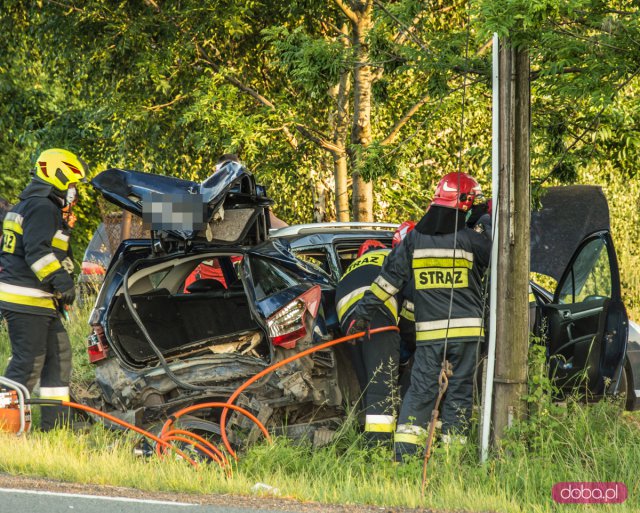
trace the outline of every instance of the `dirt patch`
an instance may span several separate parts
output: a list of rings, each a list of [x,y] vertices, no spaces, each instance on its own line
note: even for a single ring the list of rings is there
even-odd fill
[[[640,430],[640,411],[636,411],[634,412],[623,412],[621,417],[623,421],[639,430]]]

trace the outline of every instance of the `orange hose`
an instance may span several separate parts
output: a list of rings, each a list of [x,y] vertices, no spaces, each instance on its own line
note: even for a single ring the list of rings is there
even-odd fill
[[[195,433],[189,431],[178,429],[167,431],[166,435],[167,437],[179,434],[191,437],[196,440],[202,444],[212,452],[218,456],[221,461],[222,465],[228,465],[228,461],[226,457],[223,452],[213,445],[210,441],[205,438],[200,436]]]
[[[160,434],[160,438],[164,439],[173,423],[181,416],[196,410],[208,408],[229,408],[239,412],[247,417],[255,423],[268,440],[270,440],[270,436],[264,425],[253,414],[241,407],[220,402],[210,402],[208,403],[201,403],[187,407],[173,414],[164,424]],[[156,446],[156,452],[161,455],[162,448],[161,446]],[[235,459],[237,459],[235,452],[230,452]]]
[[[351,335],[343,337],[312,347],[285,359],[261,371],[257,374],[238,387],[227,402],[227,406],[223,409],[220,422],[220,426],[222,439],[226,449],[233,457],[237,459],[236,454],[230,446],[226,434],[226,418],[228,409],[241,393],[249,386],[263,376],[291,362],[317,351],[351,340],[362,338],[367,335],[374,334],[386,331],[400,331],[397,326],[389,326],[385,327],[372,329],[367,332],[361,332]]]
[[[231,447],[226,432],[226,417],[229,409],[237,409],[233,403],[244,390],[262,377],[285,365],[314,352],[352,340],[362,338],[368,334],[374,334],[386,331],[400,331],[396,325],[373,329],[368,332],[361,332],[351,335],[335,339],[307,349],[295,355],[291,356],[264,369],[239,386],[226,403],[222,403],[223,410],[221,416],[220,425],[222,440],[229,454],[237,460],[237,456],[235,452]],[[172,416],[177,417],[191,411],[205,408],[207,403],[194,405],[179,411]],[[267,439],[270,440],[268,433],[262,424],[256,419],[254,421],[262,431]],[[166,428],[171,425],[171,418],[165,424]],[[164,432],[165,426],[160,435]]]
[[[162,446],[168,447],[195,467],[197,468],[198,464],[193,460],[187,456],[184,452],[158,437],[149,432],[135,426],[102,411],[80,404],[67,401],[60,401],[61,405],[64,406],[89,412],[97,415],[109,420],[126,428],[134,431],[154,441]]]
[[[165,441],[179,441],[187,444],[192,446],[197,449],[203,452],[210,458],[221,466],[222,466],[222,461],[213,453],[206,448],[199,444],[198,442],[185,437],[176,435],[175,435],[165,437]]]
[[[310,354],[354,339],[362,338],[368,334],[374,334],[386,331],[400,331],[396,326],[388,326],[339,338],[310,348],[270,366],[264,369],[238,387],[226,402],[213,402],[196,404],[182,409],[170,416],[163,426],[159,437],[149,432],[109,414],[84,405],[67,401],[60,401],[61,405],[92,413],[140,434],[156,442],[156,453],[161,457],[167,448],[173,451],[192,465],[197,468],[199,464],[169,442],[178,441],[192,446],[205,454],[227,471],[227,476],[231,475],[229,461],[221,450],[216,447],[207,439],[189,431],[178,429],[170,429],[174,422],[181,416],[194,411],[209,408],[223,408],[220,421],[221,437],[227,451],[237,460],[237,455],[231,447],[226,432],[226,419],[229,409],[236,411],[250,419],[261,431],[267,440],[271,440],[269,433],[261,421],[249,411],[232,403],[238,398],[240,394],[259,379],[285,365]]]

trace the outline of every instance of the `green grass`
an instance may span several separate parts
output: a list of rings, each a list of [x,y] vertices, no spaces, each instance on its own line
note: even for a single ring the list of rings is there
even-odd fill
[[[111,433],[98,426],[83,434],[61,431],[46,434],[34,432],[17,440],[13,435],[0,435],[0,472],[84,483],[105,484],[168,492],[250,494],[252,486],[259,482],[278,488],[282,496],[300,500],[333,503],[417,507],[421,506],[447,510],[522,512],[630,512],[640,510],[640,415],[621,413],[618,405],[607,401],[587,406],[570,401],[566,407],[540,408],[528,423],[517,426],[509,433],[502,451],[494,453],[486,465],[478,464],[476,445],[436,447],[429,468],[429,481],[424,501],[420,497],[421,461],[415,460],[399,466],[390,462],[391,452],[387,447],[366,451],[352,426],[346,425],[335,442],[322,449],[294,445],[286,440],[278,438],[273,445],[258,444],[242,455],[230,479],[216,466],[202,466],[197,470],[172,456],[164,459],[135,457],[132,450],[137,437]],[[629,498],[624,505],[558,506],[551,500],[551,486],[559,481],[623,481],[629,488]],[[87,379],[92,369],[85,362],[86,312],[73,313],[69,330],[75,349],[75,379]],[[0,356],[6,361],[8,342],[6,331],[0,329]]]

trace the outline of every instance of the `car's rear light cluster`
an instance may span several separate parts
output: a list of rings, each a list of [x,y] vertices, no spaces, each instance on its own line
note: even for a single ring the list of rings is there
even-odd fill
[[[90,363],[94,363],[107,358],[108,352],[108,348],[104,331],[101,325],[92,325],[93,332],[89,337],[87,343],[87,350]]]
[[[267,320],[270,338],[273,344],[288,349],[294,348],[299,340],[303,339],[307,334],[306,313],[310,314],[312,318],[316,317],[320,305],[321,295],[320,285],[316,285],[295,299],[277,312]]]

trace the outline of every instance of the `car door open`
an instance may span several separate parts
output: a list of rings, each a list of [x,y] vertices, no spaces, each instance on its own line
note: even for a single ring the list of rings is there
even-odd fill
[[[559,282],[552,303],[542,306],[543,321],[546,325],[543,331],[548,350],[551,377],[555,377],[557,386],[565,390],[573,389],[579,385],[591,395],[598,396],[606,392],[609,385],[617,381],[626,349],[628,323],[625,309],[621,299],[618,265],[609,233],[602,231],[589,236],[578,248]]]

